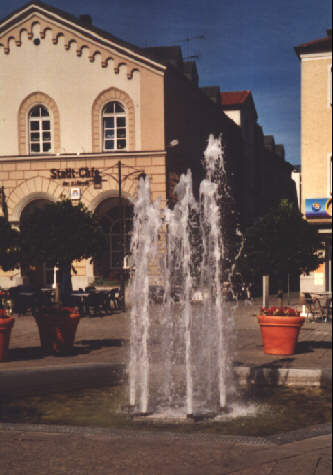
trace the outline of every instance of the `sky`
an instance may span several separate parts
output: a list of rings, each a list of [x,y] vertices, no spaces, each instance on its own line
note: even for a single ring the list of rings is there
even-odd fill
[[[300,163],[300,63],[294,51],[294,46],[326,36],[326,30],[331,27],[332,6],[330,0],[232,0],[148,0],[47,0],[48,4],[75,15],[90,14],[94,25],[109,32],[118,38],[140,47],[161,45],[166,46],[181,45],[184,57],[196,56],[200,86],[219,86],[222,91],[251,90],[258,115],[258,123],[263,127],[264,135],[274,135],[276,144],[283,144],[286,152],[286,160],[294,165]],[[0,0],[0,19],[4,18],[17,9],[27,4],[27,0]]]

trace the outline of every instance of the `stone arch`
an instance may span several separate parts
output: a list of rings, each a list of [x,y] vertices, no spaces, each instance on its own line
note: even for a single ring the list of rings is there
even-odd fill
[[[66,192],[62,185],[56,184],[54,181],[44,177],[38,176],[24,182],[15,189],[8,197],[9,219],[12,222],[19,222],[23,209],[30,203],[38,199],[46,199],[50,201],[58,201]]]
[[[128,150],[132,152],[135,148],[135,114],[134,103],[128,94],[114,87],[112,87],[100,93],[95,100],[92,107],[92,150],[94,154],[102,151],[102,146],[101,142],[102,134],[101,126],[102,122],[101,120],[102,108],[106,103],[114,100],[123,103],[127,111],[128,123]]]
[[[26,97],[22,102],[19,108],[18,115],[18,148],[20,156],[29,154],[28,145],[28,121],[27,119],[29,110],[35,105],[40,104],[45,105],[50,112],[52,120],[53,142],[53,149],[54,153],[58,153],[60,150],[60,120],[59,111],[56,102],[48,95],[42,92],[33,92]]]
[[[94,212],[97,207],[104,201],[110,198],[118,198],[118,190],[108,190],[101,192],[94,190],[95,191],[86,192],[82,198],[82,202],[90,211]],[[122,198],[130,201],[131,197],[130,194],[123,190],[122,194]]]

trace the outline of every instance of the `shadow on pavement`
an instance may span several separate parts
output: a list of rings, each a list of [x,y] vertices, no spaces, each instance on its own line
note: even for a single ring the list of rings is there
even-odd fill
[[[296,354],[301,354],[313,352],[316,349],[325,349],[327,350],[332,349],[332,342],[326,341],[303,341],[297,343],[296,352]]]
[[[88,354],[93,351],[103,348],[120,347],[125,346],[129,343],[124,339],[97,339],[95,340],[80,340],[76,341],[74,346],[72,350],[67,353],[55,354],[52,356],[63,357],[71,357],[76,356],[82,354]],[[43,352],[40,347],[28,347],[24,348],[15,348],[9,350],[9,361],[26,361],[33,360],[42,359],[50,355]]]

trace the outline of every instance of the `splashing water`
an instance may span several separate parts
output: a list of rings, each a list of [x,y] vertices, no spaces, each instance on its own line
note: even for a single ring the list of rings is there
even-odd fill
[[[211,136],[203,158],[207,177],[200,183],[199,202],[193,197],[191,170],[181,177],[175,189],[178,201],[173,209],[166,208],[162,210],[159,202],[151,203],[149,179],[140,179],[137,199],[134,206],[134,222],[131,246],[135,271],[131,284],[131,335],[129,372],[130,382],[130,404],[137,412],[145,414],[149,412],[192,416],[199,414],[216,413],[228,405],[232,386],[230,349],[229,344],[232,331],[232,322],[224,308],[224,300],[222,290],[222,267],[224,252],[222,234],[223,218],[220,212],[223,195],[219,190],[224,172],[223,151],[220,139]],[[159,265],[159,281],[163,294],[162,302],[156,303],[149,298],[149,276],[153,267]]]

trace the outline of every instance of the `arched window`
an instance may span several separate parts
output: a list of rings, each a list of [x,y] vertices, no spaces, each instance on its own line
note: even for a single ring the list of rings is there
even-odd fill
[[[103,135],[102,139],[103,143],[103,151],[108,151],[126,149],[127,145],[127,123],[126,110],[120,102],[112,101],[105,105],[102,111],[102,131]]]
[[[33,107],[29,112],[28,127],[29,125],[29,151],[31,154],[40,153],[46,153],[52,150],[51,122],[51,120],[49,112],[47,108],[40,104]]]

